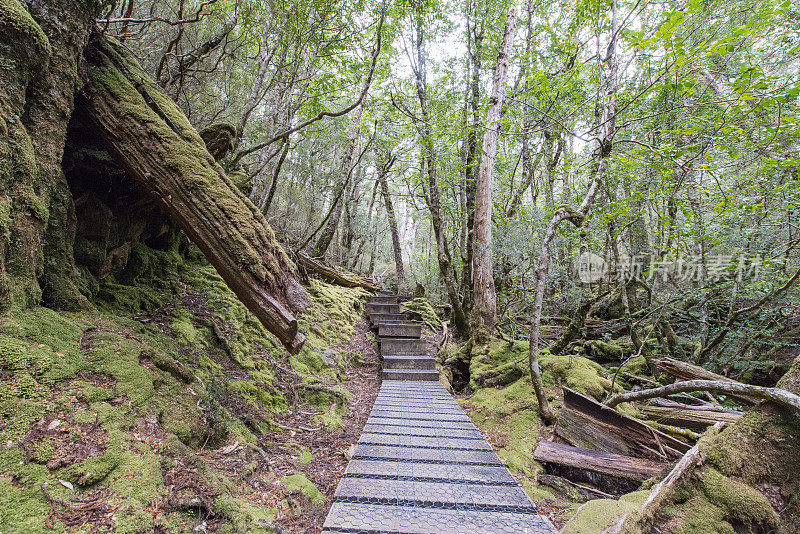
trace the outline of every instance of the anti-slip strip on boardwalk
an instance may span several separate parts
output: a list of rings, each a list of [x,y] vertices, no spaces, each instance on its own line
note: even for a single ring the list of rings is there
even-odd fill
[[[487,452],[493,449],[481,448],[449,447],[443,446],[410,445],[409,444],[391,443],[384,443],[364,441],[357,441],[358,445],[378,446],[382,446],[404,448],[413,448],[420,449],[441,450],[460,451],[479,452]]]
[[[462,465],[475,466],[498,467],[505,467],[503,463],[499,462],[456,461],[445,460],[423,459],[400,458],[384,457],[366,456],[354,455],[351,459],[358,460],[383,461],[386,462],[411,463],[425,464],[446,465]]]
[[[357,479],[391,480],[415,482],[438,483],[464,485],[488,486],[519,487],[517,481],[494,481],[442,478],[415,476],[393,475],[351,473],[346,473],[342,478]]]
[[[412,421],[423,421],[451,423],[468,423],[472,421],[466,416],[461,417],[451,416],[448,414],[443,415],[434,413],[428,414],[413,414],[413,415],[400,411],[384,411],[380,410],[371,412],[371,417],[386,419],[404,419]],[[430,415],[427,417],[422,415]]]
[[[381,432],[373,430],[366,431],[366,426],[365,428],[365,432],[371,434],[398,436],[420,437],[427,438],[459,439],[464,440],[485,441],[482,436],[470,437],[460,436],[448,436],[440,434],[423,434],[400,432]],[[417,429],[421,427],[413,427]]]
[[[538,511],[534,505],[526,506],[500,505],[484,504],[453,503],[438,501],[429,501],[409,499],[347,496],[349,497],[334,497],[334,503],[360,504],[418,508],[430,508],[446,510],[473,511],[503,513],[528,514],[538,515]]]
[[[440,422],[468,423],[471,421],[468,417],[456,419],[434,419],[418,417],[410,417],[405,415],[400,412],[391,412],[396,413],[401,417],[392,417],[384,415],[375,415],[370,417],[371,420],[372,418],[379,419],[399,419],[401,418],[407,420],[419,421]]]

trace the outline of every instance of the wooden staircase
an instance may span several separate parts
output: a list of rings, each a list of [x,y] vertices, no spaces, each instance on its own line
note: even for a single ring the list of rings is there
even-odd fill
[[[408,315],[402,312],[401,297],[386,293],[369,297],[366,308],[373,329],[377,332],[383,365],[382,380],[439,381],[439,376],[434,358],[429,355],[430,344],[422,339],[422,326],[409,320]]]

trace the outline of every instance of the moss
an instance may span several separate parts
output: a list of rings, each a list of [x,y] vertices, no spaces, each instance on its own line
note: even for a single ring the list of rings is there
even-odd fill
[[[298,472],[293,475],[285,477],[283,480],[284,485],[289,493],[300,492],[308,498],[314,506],[323,506],[327,500],[324,494],[302,473]]]
[[[402,310],[408,312],[418,315],[425,322],[435,326],[441,326],[441,321],[436,314],[434,309],[426,298],[424,296],[420,297],[416,297],[411,300],[402,303]]]
[[[323,282],[319,280],[312,280],[309,293],[313,301],[312,305],[298,321],[300,330],[306,334],[306,345],[316,349],[322,349],[349,341],[355,334],[354,325],[362,318],[364,311],[363,301],[367,294],[366,290],[346,288]]]
[[[703,470],[700,479],[700,485],[703,491],[710,501],[725,511],[726,518],[743,523],[753,523],[761,525],[775,527],[778,522],[778,516],[765,497],[755,489],[734,479],[726,477],[716,470],[710,467]]]
[[[527,359],[528,343],[495,340],[485,345],[476,345],[471,348],[470,365],[469,369],[470,375],[470,387],[474,390],[481,388],[508,384],[523,376],[523,366]]]
[[[724,520],[724,511],[705,500],[701,495],[688,501],[684,509],[677,515],[671,518],[672,530],[675,534],[733,534],[736,532],[730,523]]]
[[[95,386],[94,384],[83,381],[77,381],[72,384],[78,389],[75,393],[77,399],[88,404],[111,400],[115,395],[114,390],[107,388]]]
[[[552,387],[560,383],[579,392],[599,400],[611,389],[611,380],[606,377],[604,369],[597,363],[579,356],[567,355],[552,355],[544,349],[540,358],[540,364],[543,371],[543,380],[546,385]],[[620,390],[619,386],[615,384],[615,390]]]
[[[528,380],[520,380],[505,388],[483,388],[478,390],[468,399],[461,402],[473,421],[479,428],[492,437],[492,441],[498,453],[511,471],[531,476],[537,474],[541,468],[533,459],[533,452],[538,442],[541,422],[538,416],[533,390]]]
[[[180,307],[173,312],[173,318],[171,326],[178,336],[179,340],[185,343],[192,344],[197,344],[201,337],[192,322],[192,314],[184,307]]]
[[[50,504],[39,490],[28,491],[13,484],[8,478],[0,476],[0,532],[12,532],[41,533],[53,531],[45,526],[44,522],[48,517],[50,509]],[[57,519],[54,526],[59,531],[65,530],[65,526]]]
[[[232,171],[228,173],[228,177],[231,181],[242,193],[246,195],[250,195],[253,185],[251,178],[244,172],[238,171]]]
[[[25,7],[17,0],[0,0],[0,27],[4,27],[6,31],[13,30],[29,38],[34,44],[38,53],[42,56],[39,60],[43,61],[52,55],[52,49],[49,40],[43,30],[33,19]]]
[[[590,500],[582,506],[577,513],[561,530],[561,534],[597,534],[617,522],[625,514],[639,510],[649,495],[650,491],[640,491],[622,496],[619,500],[607,499]]]

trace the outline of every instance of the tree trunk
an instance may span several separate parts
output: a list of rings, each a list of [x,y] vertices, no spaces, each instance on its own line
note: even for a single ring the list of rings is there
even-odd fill
[[[469,82],[467,98],[471,115],[471,125],[467,132],[466,139],[466,151],[464,175],[465,224],[466,230],[461,251],[463,264],[460,284],[461,288],[463,309],[468,312],[473,308],[473,263],[472,259],[473,251],[476,185],[478,166],[478,129],[480,102],[480,89],[481,85],[480,74],[484,32],[483,23],[479,27],[477,23],[470,26],[468,22],[467,29],[468,59],[471,64],[471,77]]]
[[[72,247],[76,225],[74,204],[62,167],[62,163],[68,122],[74,108],[74,89],[78,85],[77,67],[102,2],[55,0],[24,2],[17,0],[4,0],[0,12],[0,115],[0,313],[14,306],[36,305],[41,302],[58,309],[75,310],[91,306],[78,290]]]
[[[356,149],[358,145],[360,136],[359,127],[363,106],[358,106],[351,117],[349,129],[349,141],[344,151],[338,169],[343,173],[337,185],[333,198],[332,213],[328,220],[313,249],[312,255],[316,257],[323,257],[331,243],[338,227],[342,212],[343,202],[343,193],[347,188],[349,181],[349,177],[356,160]]]
[[[429,193],[426,200],[431,214],[431,224],[433,228],[437,249],[437,260],[441,278],[445,285],[450,302],[453,308],[453,319],[457,332],[463,337],[470,337],[470,328],[459,297],[452,260],[444,231],[441,207],[441,192],[438,179],[436,160],[436,152],[433,140],[433,134],[431,122],[427,106],[427,91],[425,75],[424,31],[422,20],[417,20],[416,35],[413,43],[417,59],[415,69],[416,89],[421,111],[422,147],[422,161],[427,171]]]
[[[405,278],[400,238],[394,209],[390,195],[387,178],[387,175],[391,167],[395,163],[395,158],[390,154],[381,154],[378,169],[378,178],[381,188],[392,238],[394,256],[397,275],[397,288],[399,293],[405,282]]]
[[[536,291],[529,338],[529,370],[538,401],[540,414],[547,424],[553,423],[555,419],[545,396],[538,360],[539,356],[540,328],[543,299],[546,287],[546,278],[550,262],[550,246],[559,225],[566,220],[580,227],[586,219],[606,173],[607,158],[613,147],[613,141],[616,130],[617,78],[618,64],[616,54],[617,22],[617,5],[616,0],[612,1],[612,25],[611,40],[602,59],[598,48],[598,59],[608,64],[608,73],[601,73],[600,97],[602,101],[602,115],[600,123],[597,156],[598,163],[584,199],[577,212],[565,206],[557,209],[548,227],[541,247],[541,251],[536,270]]]
[[[104,141],[121,165],[156,202],[173,223],[184,231],[201,250],[241,301],[291,352],[298,352],[305,338],[299,331],[294,313],[302,312],[310,303],[309,297],[295,277],[295,267],[275,238],[274,233],[259,210],[229,181],[224,172],[207,151],[200,137],[177,106],[155,87],[133,56],[122,47],[95,35],[86,53],[87,61],[81,72],[84,83],[82,98],[90,115],[99,128]]]
[[[497,298],[495,289],[492,260],[492,218],[494,175],[494,167],[500,123],[500,117],[505,95],[504,85],[507,77],[508,59],[511,53],[516,29],[516,6],[512,5],[509,11],[500,51],[498,55],[490,100],[491,104],[487,113],[486,128],[482,148],[482,156],[477,178],[475,204],[475,220],[473,230],[473,293],[474,297],[473,320],[478,330],[491,332],[497,324]]]

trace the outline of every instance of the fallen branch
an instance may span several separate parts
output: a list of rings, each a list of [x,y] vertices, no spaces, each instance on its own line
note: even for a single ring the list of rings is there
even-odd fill
[[[626,514],[614,525],[604,530],[602,534],[621,534],[625,532],[643,532],[646,524],[652,520],[653,512],[662,505],[676,487],[702,463],[703,456],[699,446],[695,444],[681,459],[663,481],[656,485],[639,512]],[[722,425],[715,425],[714,429],[718,432]]]
[[[800,396],[779,388],[771,388],[756,386],[734,382],[727,382],[704,380],[688,380],[690,381],[677,382],[663,387],[626,393],[615,396],[606,401],[605,406],[614,407],[623,402],[630,402],[668,396],[677,393],[704,391],[738,395],[744,395],[748,397],[772,401],[777,404],[788,407],[800,412]]]

